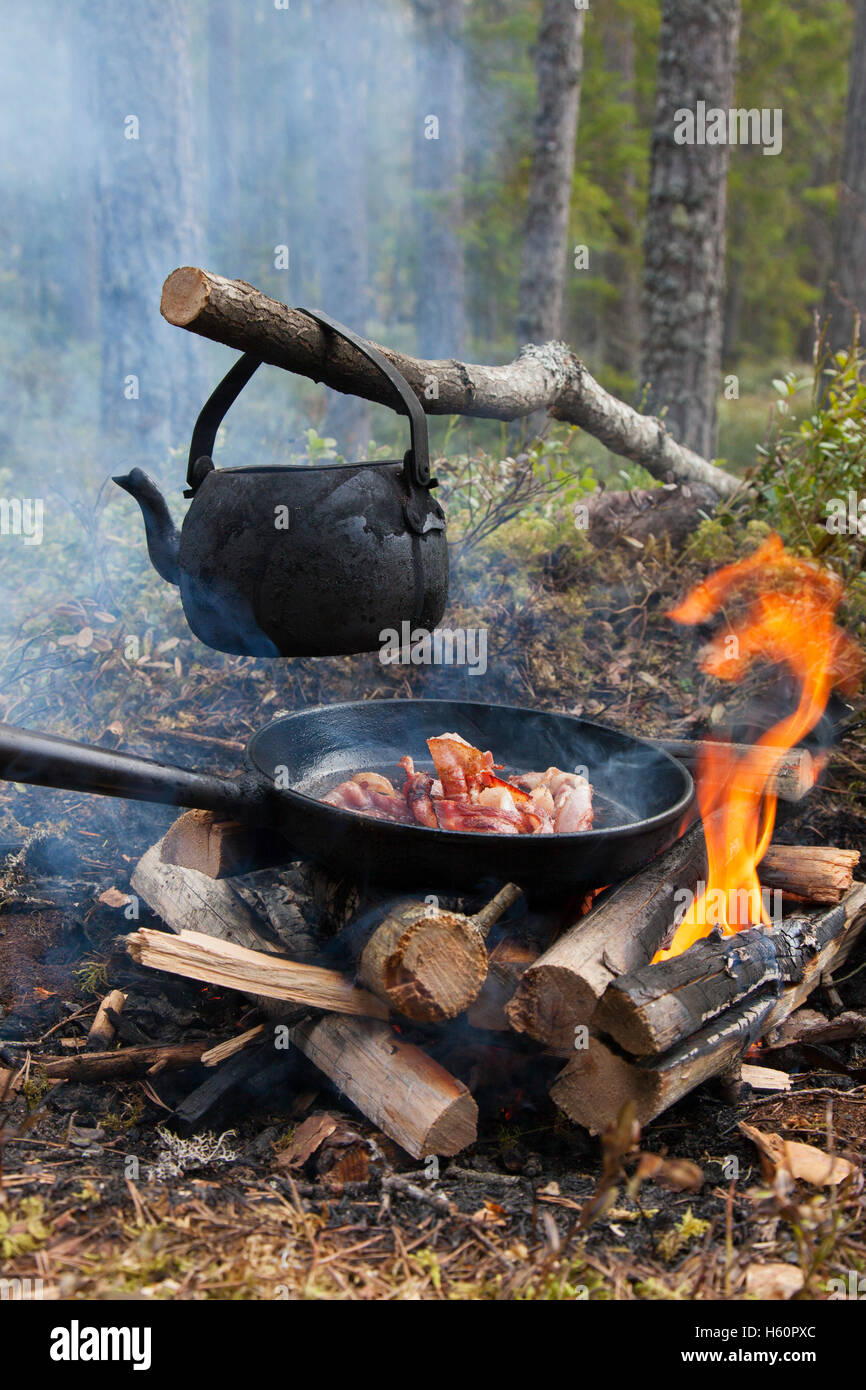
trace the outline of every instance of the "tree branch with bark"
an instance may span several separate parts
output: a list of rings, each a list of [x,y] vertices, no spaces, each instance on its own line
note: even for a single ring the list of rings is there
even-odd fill
[[[429,415],[456,414],[509,421],[546,409],[554,419],[581,427],[601,441],[611,452],[640,464],[662,481],[699,482],[708,485],[721,498],[729,498],[743,486],[741,480],[677,442],[658,418],[643,415],[605,390],[566,343],[527,344],[512,362],[501,366],[469,364],[453,359],[421,360],[378,344],[373,345],[401,372]],[[303,311],[275,301],[244,281],[228,279],[194,267],[183,267],[172,272],[163,286],[161,312],[168,322],[345,393],[402,410],[388,382],[351,344],[333,337]]]

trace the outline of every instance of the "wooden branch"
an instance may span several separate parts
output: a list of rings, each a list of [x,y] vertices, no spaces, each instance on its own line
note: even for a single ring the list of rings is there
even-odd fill
[[[368,1019],[330,1018],[301,1023],[290,1030],[292,1041],[369,1119],[417,1159],[432,1154],[451,1156],[472,1143],[477,1135],[477,1105],[468,1089],[419,1048],[403,1041],[387,1024]]]
[[[221,879],[288,862],[293,857],[285,839],[277,833],[228,820],[219,812],[196,809],[187,812],[171,825],[162,842],[162,859],[164,863],[195,870],[211,878]]]
[[[268,1025],[264,1024],[258,1024],[239,1035],[217,1044],[202,1055],[201,1061],[205,1066],[213,1067],[246,1048],[251,1042],[261,1040],[267,1031]]]
[[[819,903],[839,903],[852,887],[854,871],[860,860],[860,851],[828,847],[771,845],[758,870],[760,881],[763,887],[779,888],[804,900]]]
[[[182,1068],[199,1062],[202,1055],[213,1043],[204,1040],[199,1042],[165,1045],[143,1045],[103,1052],[83,1053],[67,1058],[45,1058],[35,1055],[31,1061],[50,1078],[84,1082],[92,1082],[143,1075],[155,1068]]]
[[[235,1052],[213,1068],[204,1060],[208,1054],[203,1054],[202,1060],[209,1069],[203,1081],[179,1103],[172,1118],[172,1128],[183,1134],[188,1134],[204,1128],[219,1129],[236,1121],[239,1109],[248,1109],[255,1103],[265,1101],[272,1110],[275,1098],[286,1094],[291,1095],[296,1085],[300,1083],[306,1064],[295,1049],[276,1051],[259,1045]]]
[[[769,1033],[764,1040],[764,1045],[767,1049],[772,1050],[795,1046],[803,1042],[816,1045],[839,1042],[861,1037],[866,1033],[866,1011],[848,1010],[831,1018],[813,1009],[801,1008],[778,1028]]]
[[[763,788],[785,801],[799,802],[814,786],[817,774],[812,756],[808,750],[795,748],[783,754],[773,749],[760,746],[736,744],[716,744],[704,741],[663,739],[649,741],[672,755],[694,771],[703,752],[709,747],[723,747],[736,761],[735,785],[745,785]]]
[[[144,928],[127,937],[127,950],[137,963],[166,972],[271,999],[277,999],[333,1012],[387,1018],[388,1007],[366,990],[361,990],[339,972],[297,962],[257,951],[195,931],[182,930],[176,935]]]
[[[808,963],[845,930],[845,909],[839,904],[815,920],[804,918],[789,919],[770,930],[756,928],[743,930],[731,937],[722,938],[715,932],[678,956],[639,968],[613,982],[604,993],[594,1017],[594,1027],[635,1056],[658,1055],[696,1033],[711,1020],[748,997],[773,985],[798,983]]]
[[[590,1023],[598,1002],[613,979],[649,962],[672,922],[676,908],[675,892],[682,888],[693,889],[696,881],[706,873],[706,851],[701,826],[695,826],[678,842],[638,874],[603,897],[601,902],[560,936],[553,946],[528,967],[506,1012],[512,1027],[533,1037],[566,1056],[574,1047],[576,1026]]]
[[[657,418],[644,416],[605,391],[564,343],[525,346],[516,360],[505,366],[472,365],[452,360],[423,361],[376,344],[412,387],[427,412],[512,420],[546,408],[557,419],[585,428],[613,452],[640,464],[658,479],[706,483],[719,497],[730,497],[744,486],[740,480],[677,443]],[[169,322],[344,392],[395,407],[397,402],[389,383],[349,344],[327,333],[301,311],[277,302],[243,281],[228,279],[194,267],[181,267],[168,276],[162,291],[161,312]]]
[[[115,1039],[116,1028],[111,1015],[118,1015],[122,1012],[127,997],[121,990],[112,990],[102,999],[87,1036],[86,1045],[88,1051],[102,1051],[109,1047]]]
[[[866,884],[856,883],[844,902],[845,926],[843,933],[833,938],[804,968],[802,978],[776,995],[751,997],[734,1006],[694,1036],[658,1058],[640,1061],[620,1053],[597,1037],[590,1037],[586,1048],[575,1053],[550,1090],[551,1097],[572,1119],[595,1134],[613,1122],[627,1100],[635,1101],[638,1123],[645,1124],[708,1078],[732,1070],[751,1043],[778,1026],[799,1007],[819,983],[824,972],[846,960],[866,925]]]

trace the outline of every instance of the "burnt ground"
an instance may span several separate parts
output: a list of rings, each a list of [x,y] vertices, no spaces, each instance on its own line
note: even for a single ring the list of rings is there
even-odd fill
[[[460,1029],[420,1039],[473,1088],[481,1112],[477,1145],[437,1167],[410,1160],[300,1062],[264,1087],[249,1078],[197,1134],[176,1140],[177,1110],[209,1073],[200,1065],[124,1082],[50,1084],[40,1072],[39,1057],[73,1055],[107,989],[127,991],[120,1043],[229,1039],[260,1020],[247,1000],[135,966],[123,950],[122,934],[157,919],[125,920],[119,902],[137,860],[175,818],[171,809],[5,784],[0,791],[0,903],[0,1115],[0,1277],[41,1277],[46,1298],[435,1299],[738,1299],[749,1295],[749,1268],[782,1262],[804,1282],[797,1297],[826,1298],[829,1280],[866,1267],[862,1198],[855,1183],[838,1189],[776,1184],[739,1122],[832,1150],[860,1164],[866,1127],[866,1047],[862,1041],[750,1057],[793,1073],[793,1091],[764,1097],[704,1086],[659,1117],[644,1133],[592,1138],[560,1116],[545,1092],[556,1064],[528,1047]],[[214,770],[236,770],[245,733],[282,707],[366,695],[455,693],[442,672],[385,672],[371,661],[270,664],[228,660],[217,673],[190,660],[183,643],[169,639],[177,665],[146,655],[120,696],[114,657],[92,662],[86,650],[35,694],[24,682],[4,711],[7,717]],[[637,732],[678,734],[718,723],[729,693],[697,672],[662,622],[664,599],[688,579],[681,570],[621,576],[583,594],[576,637],[567,644],[573,594],[552,559],[547,574],[521,606],[501,600],[497,689],[485,685],[483,697],[569,709]],[[795,810],[781,808],[777,840],[864,846],[863,741],[855,727],[839,745],[819,787]],[[866,942],[847,963],[837,999],[816,991],[809,1007],[866,1011]],[[638,1151],[665,1157],[668,1165],[638,1183]],[[748,723],[754,690],[739,697]]]
[[[39,1055],[69,1056],[92,1022],[98,1000],[111,987],[128,992],[119,1041],[126,1044],[228,1039],[261,1019],[245,999],[136,966],[123,950],[123,931],[155,922],[143,905],[139,922],[125,923],[122,909],[99,900],[110,888],[125,893],[133,864],[172,819],[171,811],[122,803],[117,828],[106,828],[104,803],[94,797],[10,787],[3,791],[5,818],[25,840],[6,862],[0,930],[0,1065],[20,1083],[3,1108],[3,1200],[0,1210],[0,1276],[42,1277],[47,1296],[99,1299],[125,1296],[203,1298],[712,1298],[744,1296],[747,1268],[768,1260],[789,1262],[808,1276],[802,1296],[825,1297],[829,1278],[863,1266],[863,1214],[859,1195],[804,1188],[789,1198],[773,1190],[755,1149],[737,1128],[740,1121],[859,1160],[866,1131],[866,1046],[840,1043],[816,1056],[792,1050],[750,1058],[792,1071],[795,1090],[785,1095],[731,1097],[712,1084],[695,1092],[648,1126],[639,1149],[699,1166],[702,1186],[673,1168],[673,1187],[648,1180],[635,1192],[636,1153],[610,1153],[610,1174],[603,1178],[603,1145],[566,1121],[547,1098],[546,1088],[561,1063],[493,1034],[417,1032],[418,1039],[472,1087],[481,1111],[478,1143],[437,1168],[410,1160],[298,1060],[261,1095],[246,1081],[180,1150],[170,1135],[180,1127],[173,1113],[210,1073],[201,1065],[126,1082],[49,1083],[39,1074]],[[814,793],[780,829],[779,839],[832,841],[856,838],[856,826],[828,793]],[[861,948],[838,991],[847,1010],[866,1006],[866,954]],[[325,1137],[308,1157],[292,1151],[293,1136],[319,1116]],[[838,1003],[817,993],[809,1002],[831,1014]]]

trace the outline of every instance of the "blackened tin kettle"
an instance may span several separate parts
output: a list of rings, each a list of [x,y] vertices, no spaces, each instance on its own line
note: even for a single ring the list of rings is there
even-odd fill
[[[351,654],[380,649],[385,629],[401,630],[403,621],[432,631],[443,614],[448,592],[448,559],[444,513],[431,494],[427,422],[423,408],[405,379],[378,351],[322,312],[304,310],[316,323],[347,340],[391,382],[410,421],[410,447],[401,460],[308,465],[262,465],[217,469],[212,458],[217,430],[230,407],[262,361],[244,353],[213,392],[198,417],[190,445],[186,493],[191,502],[179,534],[157,484],[140,468],[113,480],[136,498],[143,512],[150,560],[164,579],[179,586],[185,615],[194,633],[210,647],[236,654],[291,657]]]

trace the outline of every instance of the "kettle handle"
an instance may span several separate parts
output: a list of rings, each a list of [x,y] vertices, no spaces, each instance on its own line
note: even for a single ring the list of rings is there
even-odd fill
[[[321,311],[302,308],[299,311],[331,330],[352,344],[358,352],[370,361],[390,382],[400,397],[409,418],[411,448],[405,459],[406,468],[411,482],[425,488],[430,482],[429,444],[426,414],[416,395],[400,372],[378,351],[343,325]]]
[[[387,378],[399,395],[409,419],[411,446],[404,459],[409,482],[419,487],[430,486],[429,444],[426,415],[417,397],[404,378],[377,350],[337,321],[318,310],[299,309],[307,316],[347,340]],[[192,497],[207,473],[213,468],[212,457],[217,432],[225,414],[264,359],[246,352],[236,362],[209,397],[199,414],[193,432],[189,451],[187,475],[188,491],[184,494]]]

